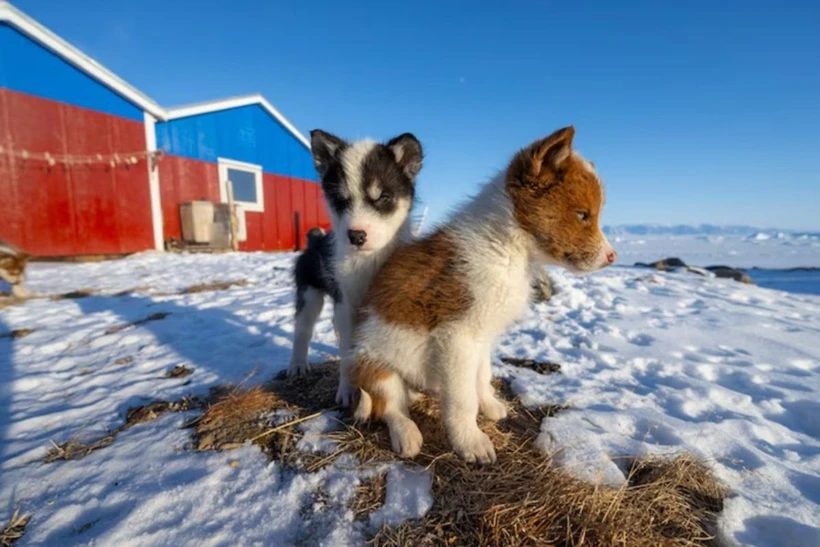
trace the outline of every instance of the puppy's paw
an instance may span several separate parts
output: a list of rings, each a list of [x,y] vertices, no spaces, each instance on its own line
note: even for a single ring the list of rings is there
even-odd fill
[[[505,404],[492,395],[490,395],[480,400],[480,410],[483,415],[490,420],[494,421],[498,421],[507,417],[507,409]]]
[[[422,435],[414,421],[408,419],[400,425],[390,429],[392,447],[395,452],[404,458],[412,458],[419,454],[423,441]]]
[[[309,364],[305,362],[299,363],[293,362],[289,364],[288,375],[290,377],[294,377],[298,376],[305,375],[311,371],[311,368]]]
[[[456,454],[469,463],[476,462],[482,464],[488,464],[496,462],[496,456],[493,444],[487,435],[476,427],[473,431],[468,434],[459,435],[458,439],[454,440],[453,447]]]
[[[336,403],[346,408],[351,406],[357,393],[357,389],[353,386],[352,387],[346,378],[341,378],[336,395]]]

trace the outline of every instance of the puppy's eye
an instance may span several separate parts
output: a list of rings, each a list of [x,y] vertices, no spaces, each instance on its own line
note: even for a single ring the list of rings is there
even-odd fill
[[[583,222],[587,222],[589,219],[589,213],[586,211],[581,210],[577,211],[578,218]]]
[[[389,192],[383,192],[379,197],[377,200],[378,203],[386,204],[391,202],[393,198],[392,194]]]

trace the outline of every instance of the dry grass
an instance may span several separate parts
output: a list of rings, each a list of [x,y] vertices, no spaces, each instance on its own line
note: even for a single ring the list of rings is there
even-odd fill
[[[538,361],[531,359],[508,357],[502,357],[501,361],[512,366],[531,369],[541,374],[547,374],[556,373],[561,371],[561,364],[545,361]]]
[[[383,528],[376,533],[372,544],[381,546],[408,545],[567,546],[598,545],[634,547],[717,545],[713,536],[715,519],[726,493],[703,464],[687,456],[665,461],[638,463],[644,469],[651,469],[652,481],[636,482],[633,477],[623,488],[598,486],[575,479],[566,472],[551,466],[550,459],[532,451],[530,446],[513,446],[501,447],[498,462],[492,467],[469,469],[450,458],[440,460],[433,468],[433,507],[420,522],[405,523],[395,528]]]
[[[382,507],[385,501],[386,493],[387,478],[385,473],[380,473],[372,477],[362,480],[357,489],[351,508],[356,520],[364,521],[374,511]]]
[[[0,339],[7,338],[14,339],[18,339],[23,338],[29,335],[34,332],[34,329],[26,328],[20,329],[15,329],[5,333],[0,333]]]
[[[198,450],[224,450],[238,447],[249,441],[259,446],[271,457],[297,465],[297,460],[312,457],[299,453],[294,446],[298,438],[291,427],[323,412],[333,410],[338,368],[334,366],[326,365],[319,367],[307,376],[290,379],[281,376],[265,386],[248,389],[226,389],[222,397],[218,397],[195,422],[194,442]]]
[[[234,287],[243,287],[249,284],[247,280],[237,280],[233,281],[219,281],[192,285],[180,291],[180,294],[190,294],[204,292],[225,290]]]
[[[481,420],[480,427],[492,438],[498,452],[497,464],[482,467],[466,464],[451,452],[435,401],[423,397],[411,411],[425,438],[423,452],[412,462],[431,470],[434,505],[422,520],[373,531],[372,543],[379,546],[472,545],[594,546],[603,545],[634,546],[714,546],[714,523],[727,493],[705,464],[685,454],[672,459],[649,459],[632,463],[628,482],[619,489],[585,482],[552,465],[551,458],[540,453],[533,445],[543,418],[561,411],[563,407],[526,408],[513,398],[508,419],[496,424]],[[333,406],[337,368],[332,365],[317,368],[304,379],[277,379],[268,386],[230,392],[208,409],[196,425],[199,449],[230,449],[251,440],[273,457],[311,472],[332,462],[341,453],[354,455],[363,467],[372,468],[398,459],[391,449],[388,431],[380,424],[355,424],[342,419],[342,428],[327,435],[338,444],[336,450],[330,455],[300,453],[294,448],[298,434],[292,426]],[[363,482],[351,507],[357,519],[363,520],[384,502],[385,476],[380,474]],[[277,410],[293,413],[291,421],[276,426],[264,417]]]
[[[119,291],[113,294],[102,294],[91,288],[84,288],[60,294],[48,295],[38,295],[34,294],[23,297],[18,297],[6,291],[0,291],[0,309],[23,303],[33,299],[41,299],[45,298],[54,301],[68,300],[86,298],[91,296],[126,297],[136,294],[150,291],[152,287],[144,286],[139,286]],[[249,285],[248,280],[237,280],[233,281],[219,281],[192,285],[177,292],[152,292],[150,296],[169,296],[225,290],[234,287],[243,287]]]
[[[58,256],[39,256],[30,258],[32,262],[71,263],[96,263],[100,262],[120,260],[130,255],[127,253],[125,254],[104,254],[82,255]]]
[[[175,367],[167,371],[165,375],[166,378],[181,378],[189,376],[193,373],[193,369],[188,367],[184,365],[176,365]]]
[[[109,328],[104,333],[108,335],[120,332],[128,328],[145,324],[149,322],[156,321],[164,319],[170,315],[170,312],[156,312],[142,319],[116,325]]]
[[[41,299],[46,298],[53,301],[76,299],[85,298],[94,295],[95,291],[89,288],[85,288],[60,294],[52,295],[42,295],[30,294],[26,296],[20,297],[4,293],[0,293],[0,309],[24,303],[30,300]]]
[[[21,298],[14,296],[9,293],[0,294],[0,310],[15,305],[22,303],[28,300],[28,298]]]
[[[91,296],[95,294],[95,290],[90,288],[85,288],[77,290],[51,296],[50,299],[56,301],[60,300],[73,299],[78,299],[85,298]]]
[[[19,510],[15,510],[4,529],[0,533],[0,546],[5,547],[10,547],[25,534],[25,529],[30,520],[31,516],[29,515],[20,515]]]
[[[51,442],[52,446],[47,452],[44,458],[45,463],[51,463],[57,461],[81,459],[91,453],[111,445],[119,433],[137,424],[151,421],[168,412],[180,412],[204,408],[206,401],[197,397],[185,398],[178,401],[158,401],[145,405],[131,408],[127,411],[125,423],[100,438],[89,440],[83,440],[76,436],[61,443]]]
[[[152,290],[150,286],[137,286],[129,289],[122,290],[113,294],[113,296],[118,297],[126,297],[145,292]]]
[[[628,464],[628,480],[620,489],[584,482],[552,464],[552,460],[533,446],[543,419],[561,411],[563,407],[526,408],[516,398],[509,398],[509,418],[497,424],[481,419],[479,426],[492,438],[499,459],[493,466],[468,465],[453,454],[440,422],[437,401],[423,397],[412,407],[412,414],[424,436],[423,452],[410,463],[427,468],[432,476],[433,506],[423,519],[372,531],[371,544],[379,546],[424,546],[443,545],[496,546],[715,546],[715,520],[728,493],[704,463],[686,454],[670,459],[641,459]],[[335,362],[314,368],[305,378],[279,378],[264,386],[247,389],[237,387],[213,393],[209,403],[157,403],[129,411],[125,425],[96,443],[56,445],[50,460],[75,458],[112,443],[117,432],[168,411],[204,407],[204,413],[188,424],[195,428],[194,443],[199,450],[228,450],[250,442],[260,446],[272,459],[311,472],[331,463],[342,453],[354,456],[372,475],[358,488],[350,509],[358,520],[367,521],[367,516],[384,503],[386,479],[380,466],[398,459],[391,449],[388,432],[382,424],[355,424],[346,419],[340,420],[340,429],[326,435],[337,444],[332,454],[302,452],[296,449],[297,424],[334,409],[334,399],[338,369]],[[497,381],[501,393],[510,396],[509,386]]]
[[[260,387],[256,387],[251,389],[232,391],[207,408],[202,416],[193,423],[195,427],[194,439],[197,450],[224,450],[238,447],[265,432],[269,427],[271,422],[265,416],[276,410],[288,410],[273,393]],[[265,448],[269,448],[266,440],[258,444]]]

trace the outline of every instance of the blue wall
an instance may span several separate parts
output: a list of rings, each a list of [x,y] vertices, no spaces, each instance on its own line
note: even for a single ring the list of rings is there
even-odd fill
[[[16,91],[143,122],[143,110],[109,88],[75,67],[6,23],[0,23],[0,86]]]
[[[157,146],[168,153],[193,159],[214,162],[221,158],[261,165],[264,172],[314,181],[318,180],[310,151],[260,105],[250,105],[156,123]]]

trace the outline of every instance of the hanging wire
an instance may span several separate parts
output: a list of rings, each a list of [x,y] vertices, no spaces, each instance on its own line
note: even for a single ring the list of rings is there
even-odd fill
[[[141,159],[148,159],[153,167],[155,162],[161,158],[164,153],[160,150],[149,151],[145,150],[130,152],[122,152],[107,154],[53,154],[49,152],[32,152],[25,149],[19,150],[0,145],[0,153],[28,162],[44,162],[50,167],[60,164],[67,166],[105,164],[111,167],[137,165]]]

